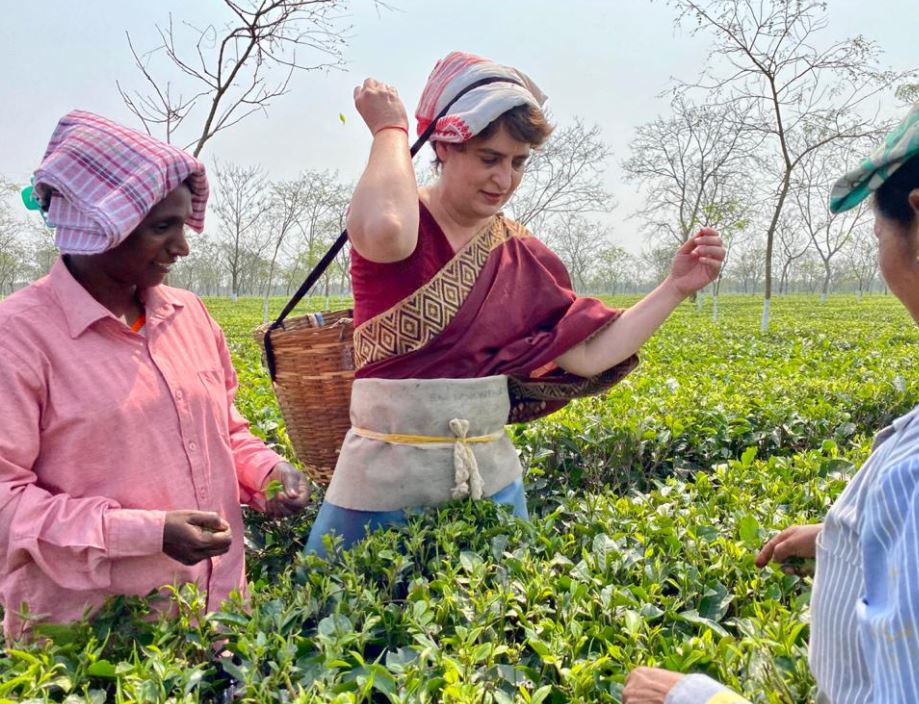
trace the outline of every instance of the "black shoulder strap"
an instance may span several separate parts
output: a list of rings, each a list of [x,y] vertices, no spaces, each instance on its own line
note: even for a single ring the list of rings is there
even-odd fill
[[[306,278],[302,284],[289,300],[278,317],[271,325],[264,335],[264,347],[268,369],[273,381],[275,380],[276,366],[270,335],[273,330],[283,327],[283,323],[286,318],[322,276],[348,240],[347,230],[343,230],[340,235]],[[505,82],[523,85],[518,81],[508,77],[486,77],[478,80],[463,88],[438,114],[413,144],[410,151],[412,158],[416,155],[434,131],[438,121],[448,113],[450,108],[464,95],[478,87],[497,82]]]

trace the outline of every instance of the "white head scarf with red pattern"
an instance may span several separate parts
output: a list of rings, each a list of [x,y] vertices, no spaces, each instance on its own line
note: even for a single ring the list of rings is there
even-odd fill
[[[511,79],[516,82],[496,82],[476,87],[461,97],[451,108],[448,114],[439,119],[429,141],[464,143],[479,133],[502,114],[515,107],[526,104],[541,109],[547,98],[527,75],[511,67],[498,64],[487,59],[463,52],[453,52],[437,62],[429,77],[416,110],[417,132],[421,135],[436,116],[462,89],[483,78],[501,77]]]

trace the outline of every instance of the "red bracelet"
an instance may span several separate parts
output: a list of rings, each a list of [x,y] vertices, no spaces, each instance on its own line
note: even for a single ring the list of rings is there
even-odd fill
[[[382,131],[389,129],[396,129],[403,131],[408,137],[408,127],[404,125],[400,124],[388,124],[379,128],[372,133],[374,137]]]

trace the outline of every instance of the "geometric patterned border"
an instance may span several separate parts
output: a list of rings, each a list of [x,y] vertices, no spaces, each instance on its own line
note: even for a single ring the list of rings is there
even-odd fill
[[[575,398],[598,395],[618,383],[638,365],[637,354],[632,356],[598,375],[570,382],[531,380],[509,377],[508,383],[511,406],[508,422],[513,423],[527,422],[545,415],[557,409],[559,404],[564,404]],[[547,402],[554,405],[547,408]]]
[[[512,237],[530,236],[525,227],[499,214],[447,263],[430,281],[386,311],[363,323],[354,330],[354,350],[355,364],[358,369],[368,364],[415,351],[422,348],[443,331],[452,321],[464,303],[491,252]]]
[[[511,398],[518,401],[528,400],[567,401],[577,398],[596,395],[616,384],[631,372],[638,364],[637,355],[633,355],[613,367],[594,376],[565,383],[535,380],[523,380],[513,377],[509,377],[509,386]]]

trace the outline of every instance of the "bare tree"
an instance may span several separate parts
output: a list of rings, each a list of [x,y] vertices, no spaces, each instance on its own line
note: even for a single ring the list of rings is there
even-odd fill
[[[34,215],[29,215],[22,207],[20,199],[20,185],[0,175],[0,296],[13,292],[17,284],[39,278],[47,274],[59,255],[54,243],[53,235],[43,221]]]
[[[871,231],[870,227],[866,221],[859,228],[855,236],[850,239],[845,248],[844,255],[844,264],[847,272],[855,279],[857,286],[858,302],[862,300],[864,292],[869,291],[878,273],[878,242]]]
[[[630,147],[632,155],[621,165],[628,179],[640,183],[645,191],[646,205],[637,215],[644,220],[648,229],[656,233],[663,233],[678,246],[682,245],[703,222],[705,208],[717,207],[727,194],[731,198],[738,182],[746,177],[748,155],[754,146],[744,137],[745,131],[736,127],[743,124],[743,116],[737,114],[733,106],[715,107],[692,105],[679,93],[671,103],[672,117],[660,118],[638,128]]]
[[[306,198],[309,192],[310,184],[309,180],[304,174],[290,181],[282,181],[271,184],[269,198],[267,206],[268,212],[267,222],[269,230],[269,235],[273,243],[271,259],[263,297],[263,322],[267,324],[269,300],[274,275],[280,250],[287,236],[294,228],[301,217],[306,205]]]
[[[260,247],[248,247],[240,252],[240,261],[239,290],[247,295],[257,295],[262,292],[267,277],[270,264],[267,254],[269,243],[267,239],[262,239]]]
[[[750,225],[750,219],[746,213],[746,204],[741,198],[728,196],[724,194],[715,201],[703,206],[703,215],[705,222],[718,229],[722,237],[725,253],[721,268],[716,279],[711,283],[712,299],[712,320],[717,322],[719,315],[719,299],[722,282],[731,260],[731,256],[737,244],[742,241],[746,230]]]
[[[344,0],[222,0],[229,15],[224,24],[195,27],[186,22],[176,23],[170,13],[166,26],[155,26],[161,43],[150,51],[139,53],[128,33],[127,38],[135,63],[148,87],[146,92],[127,90],[118,83],[118,89],[126,105],[139,119],[148,133],[161,132],[167,142],[172,142],[180,128],[187,124],[190,138],[183,147],[198,157],[209,138],[258,111],[264,112],[273,100],[287,93],[292,76],[297,70],[308,71],[341,66],[348,27],[342,27]],[[167,68],[157,73],[151,63],[164,57]],[[177,77],[184,80],[180,87],[172,81]]]
[[[189,255],[180,260],[170,274],[170,284],[195,291],[201,295],[220,295],[224,285],[225,274],[223,262],[224,252],[222,244],[206,233],[192,237]]]
[[[327,300],[326,306],[328,309],[328,302],[329,290],[334,277],[338,279],[338,288],[340,293],[343,294],[351,289],[349,283],[352,247],[345,247],[338,253],[325,277],[325,289]],[[345,225],[345,218],[346,210],[344,206],[339,209],[339,221],[335,230],[340,231],[344,229]],[[349,188],[349,192],[354,190]]]
[[[21,254],[22,244],[19,237],[20,222],[13,216],[8,200],[11,190],[11,185],[0,180],[0,295],[12,292],[17,276],[22,270],[22,259]]]
[[[823,264],[819,256],[811,247],[807,252],[799,261],[797,269],[798,278],[800,287],[806,292],[813,294],[819,290],[824,276],[824,269]]]
[[[592,271],[600,254],[609,243],[609,231],[599,223],[589,220],[580,214],[569,214],[563,218],[554,219],[548,234],[555,246],[555,251],[565,264],[575,289],[580,292],[585,291],[591,279]]]
[[[781,217],[779,225],[776,229],[777,247],[780,260],[779,294],[787,294],[794,265],[802,257],[811,249],[811,241],[805,230],[794,217],[795,213],[785,212]]]
[[[19,246],[23,247],[19,255],[21,262],[20,277],[22,281],[33,281],[48,274],[60,257],[60,253],[56,245],[53,231],[46,226],[42,220],[31,217],[26,217],[20,221],[19,238]]]
[[[297,223],[298,236],[290,241],[294,266],[290,269],[289,288],[296,282],[305,278],[335,241],[344,228],[344,217],[353,189],[351,185],[340,183],[337,172],[310,172],[311,186],[304,211]],[[348,276],[350,259],[349,248],[344,247],[320,280],[324,293],[328,296],[332,281],[338,278],[340,287],[343,291],[347,286],[344,280]]]
[[[280,254],[288,254],[293,263],[290,273],[295,275],[297,270],[312,268],[324,252],[323,248],[333,242],[343,227],[343,218],[350,190],[338,181],[338,174],[330,171],[305,171],[292,181],[274,183],[272,187],[268,224],[273,245],[270,269],[264,295],[263,314],[267,323],[268,299]],[[326,289],[330,277],[326,275]],[[288,287],[294,282],[290,276]]]
[[[741,285],[743,293],[755,293],[763,279],[765,264],[764,252],[765,244],[762,238],[750,238],[735,249],[731,271]]]
[[[607,241],[596,254],[593,269],[593,281],[591,288],[594,292],[614,295],[621,292],[625,285],[630,283],[630,263],[631,255],[622,247]]]
[[[638,259],[643,264],[644,283],[656,284],[663,280],[670,272],[674,255],[672,245],[651,242],[646,245]]]
[[[765,235],[765,289],[761,330],[767,330],[772,292],[772,264],[775,233],[790,189],[792,176],[799,164],[809,153],[837,140],[854,139],[876,129],[875,115],[862,116],[876,107],[875,98],[905,80],[909,74],[877,69],[878,48],[861,36],[819,46],[826,24],[826,3],[821,0],[764,0],[755,3],[748,0],[672,0],[679,13],[679,20],[692,20],[694,33],[704,32],[714,37],[713,56],[697,83],[680,85],[681,90],[703,90],[710,101],[725,105],[735,104],[747,107],[744,127],[761,133],[778,158],[779,168],[771,183],[772,213]]]
[[[230,277],[230,293],[234,300],[238,297],[243,278],[251,278],[246,275],[247,266],[255,263],[267,246],[264,230],[264,216],[269,204],[265,174],[257,167],[243,167],[233,164],[221,165],[215,161],[213,182],[214,186],[213,209],[221,224],[224,264]]]
[[[573,124],[556,130],[542,148],[533,152],[522,181],[510,205],[514,218],[531,229],[551,246],[544,232],[547,220],[557,216],[565,217],[569,214],[608,211],[613,205],[611,196],[602,185],[602,180],[611,152],[610,148],[602,139],[599,125],[586,126],[578,117]]]
[[[833,273],[832,261],[847,245],[860,225],[864,224],[869,214],[868,209],[863,204],[856,208],[839,214],[830,213],[827,206],[831,189],[836,176],[844,171],[848,151],[842,152],[830,143],[822,149],[810,152],[800,161],[792,183],[793,205],[799,214],[801,222],[812,244],[824,267],[824,275],[821,290],[821,301],[826,302]]]
[[[656,276],[657,272],[649,269],[648,263],[649,251],[650,247],[647,244],[645,250],[637,254],[632,254],[625,263],[627,267],[628,275],[628,280],[634,288],[632,292],[640,292],[659,282],[660,278]],[[665,266],[669,268],[671,261],[665,259]],[[669,254],[670,260],[672,260],[672,250]]]

